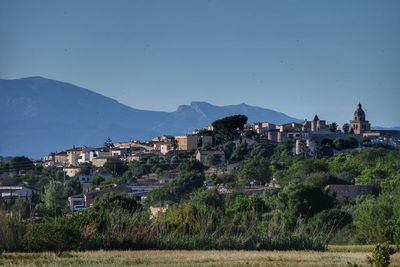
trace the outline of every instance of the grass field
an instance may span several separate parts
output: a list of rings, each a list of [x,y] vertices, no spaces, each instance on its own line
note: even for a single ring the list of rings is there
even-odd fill
[[[324,252],[302,251],[157,251],[153,250],[143,251],[102,251],[70,252],[64,253],[63,257],[58,257],[53,253],[6,253],[0,256],[0,266],[93,266],[97,267],[108,266],[352,266],[347,263],[357,264],[362,267],[367,265],[366,258],[367,252],[334,252],[339,250],[339,246],[333,246],[332,251]],[[400,254],[398,253],[391,257],[392,261],[392,266],[400,266]],[[358,247],[359,250],[368,251],[373,247]],[[358,250],[353,246],[352,251]]]

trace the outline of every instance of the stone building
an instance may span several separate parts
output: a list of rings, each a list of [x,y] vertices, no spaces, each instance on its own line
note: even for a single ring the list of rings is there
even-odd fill
[[[361,104],[362,103],[359,103],[357,109],[354,113],[354,119],[350,121],[350,131],[355,134],[360,135],[364,133],[365,132],[370,131],[370,125],[369,121],[366,120],[366,116]]]

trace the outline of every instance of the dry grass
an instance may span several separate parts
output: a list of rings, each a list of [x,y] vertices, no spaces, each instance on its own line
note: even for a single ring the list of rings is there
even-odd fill
[[[192,251],[161,251],[149,250],[147,251],[102,251],[70,252],[61,257],[57,257],[52,253],[6,253],[0,256],[0,266],[92,266],[96,267],[109,266],[348,266],[348,262],[364,266],[366,265],[366,252],[324,252],[302,251]],[[392,256],[393,266],[400,266],[400,253]]]
[[[334,252],[372,252],[375,246],[376,245],[329,245],[329,251]],[[396,245],[390,245],[395,249],[397,248]]]

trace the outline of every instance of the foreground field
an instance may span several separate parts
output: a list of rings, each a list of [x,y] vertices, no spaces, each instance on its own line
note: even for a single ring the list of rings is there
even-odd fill
[[[66,253],[61,257],[57,257],[52,253],[6,253],[0,256],[0,266],[93,266],[97,267],[106,266],[353,266],[350,264],[356,264],[360,266],[366,266],[366,252],[331,252],[291,251],[152,251],[101,251],[79,252],[70,252]],[[392,256],[392,266],[400,266],[400,253]]]

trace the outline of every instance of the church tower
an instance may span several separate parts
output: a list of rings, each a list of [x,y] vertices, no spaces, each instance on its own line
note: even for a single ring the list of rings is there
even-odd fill
[[[355,112],[354,113],[354,119],[350,121],[350,128],[353,133],[358,135],[370,130],[370,123],[366,119],[365,113],[362,107],[361,103],[359,103],[357,108]]]

